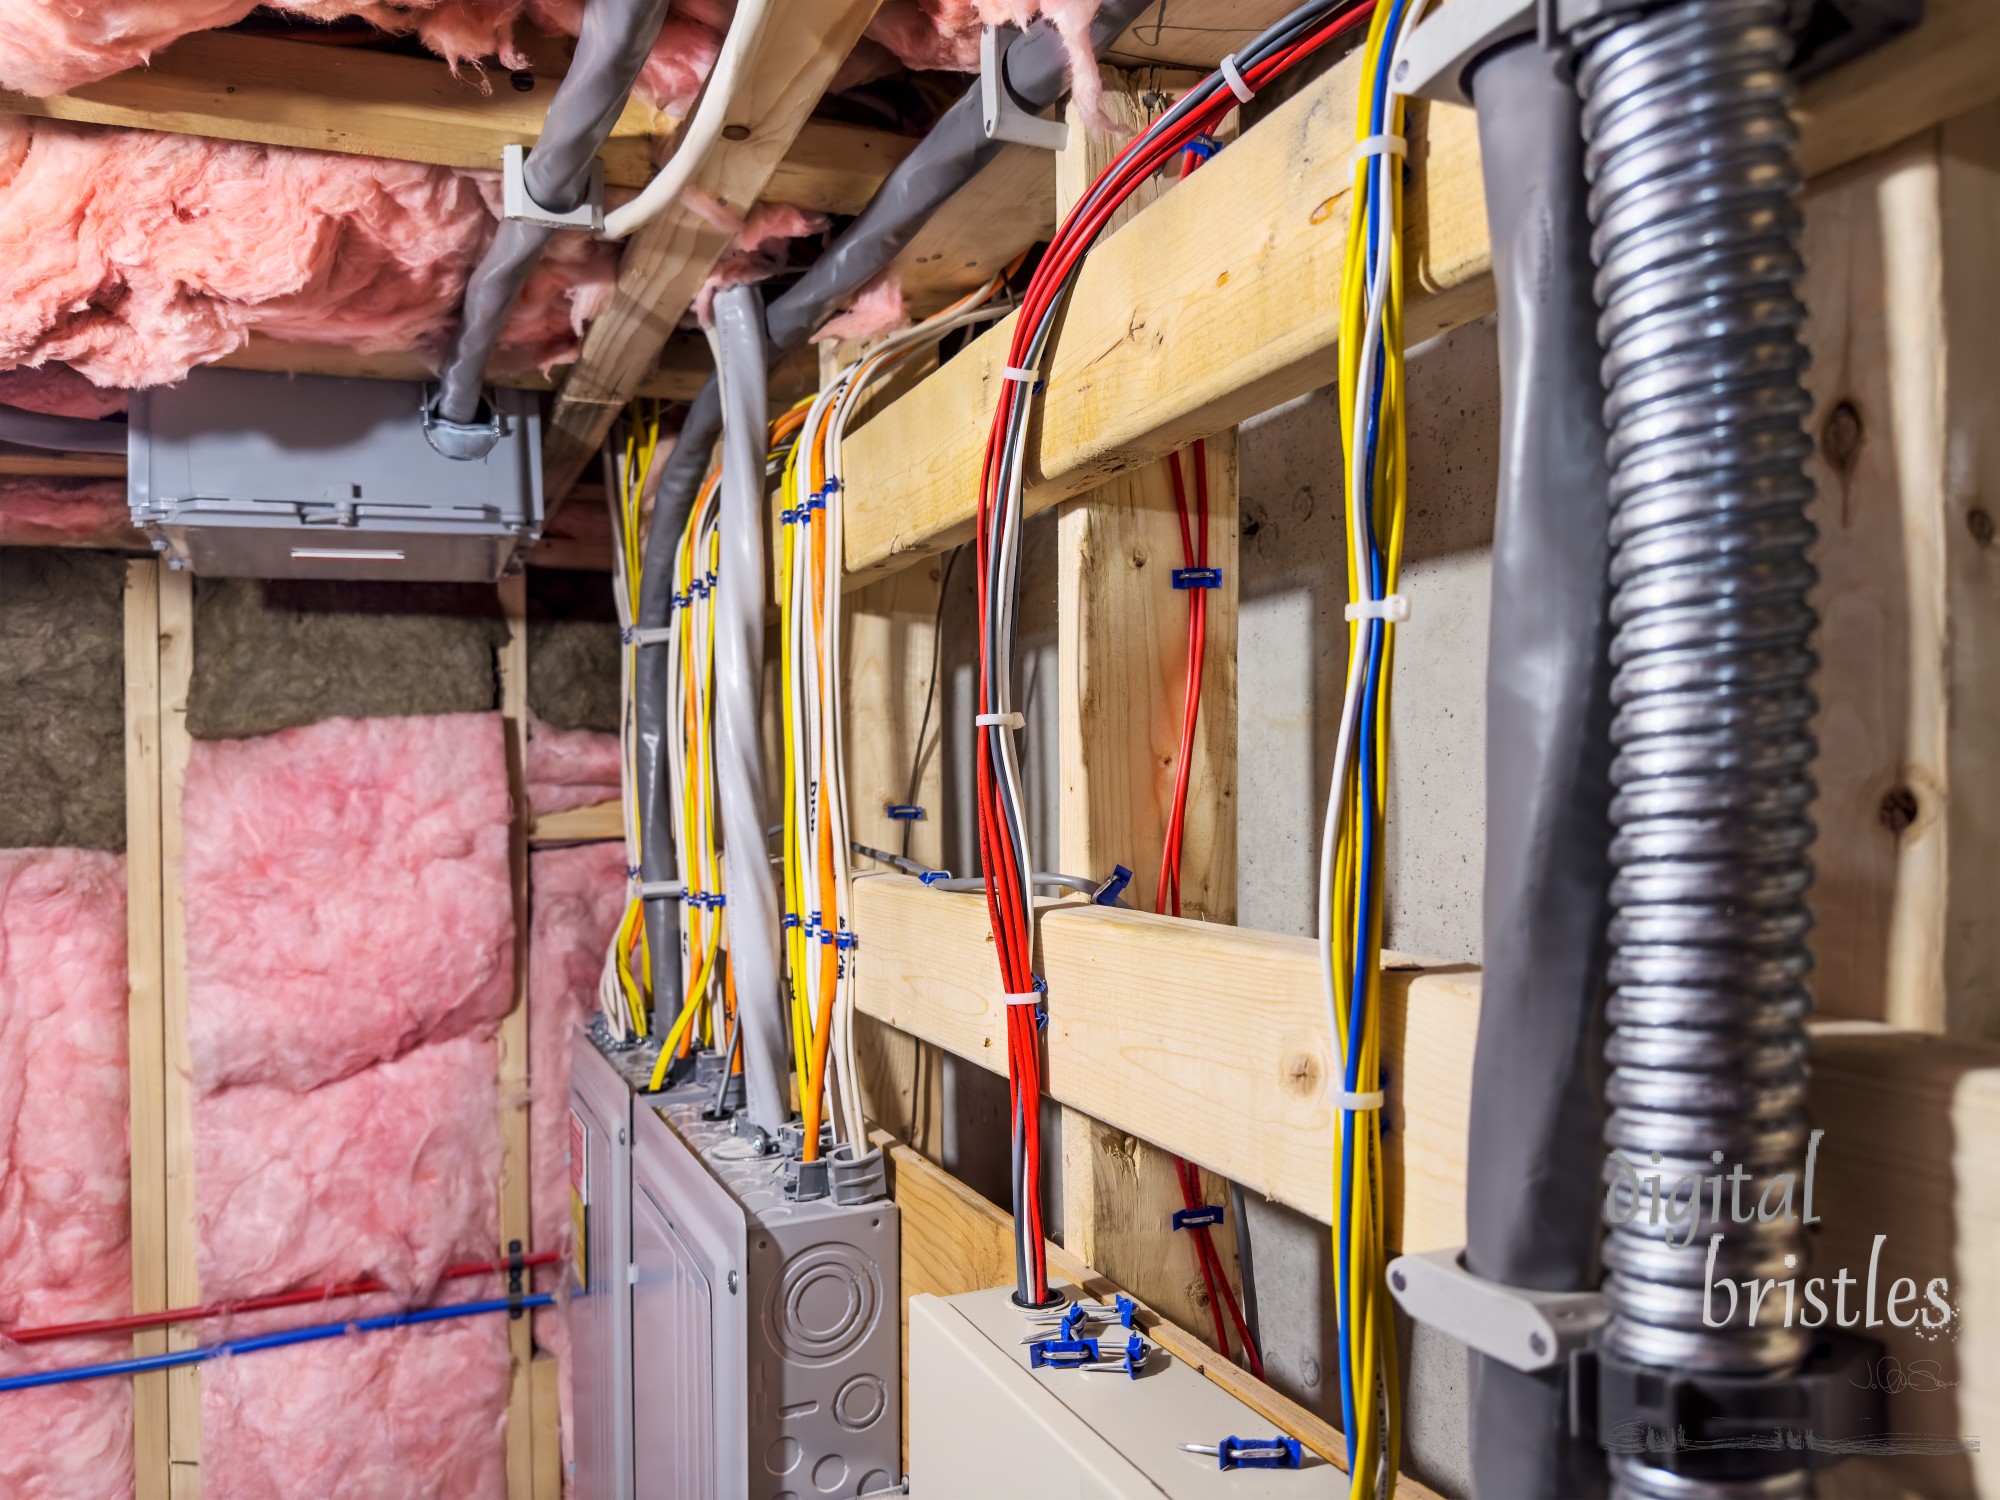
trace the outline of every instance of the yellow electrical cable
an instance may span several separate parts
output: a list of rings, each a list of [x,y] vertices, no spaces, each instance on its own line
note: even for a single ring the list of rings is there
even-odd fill
[[[1334,1165],[1336,1262],[1344,1247],[1350,1273],[1340,1323],[1355,1401],[1349,1496],[1367,1500],[1379,1491],[1393,1497],[1398,1463],[1399,1395],[1393,1320],[1387,1307],[1384,1191],[1378,1114],[1356,1129],[1345,1247],[1340,1244],[1342,1148],[1337,1126]],[[1372,722],[1361,727],[1372,736],[1374,807],[1364,807],[1360,776],[1338,791],[1347,803],[1336,851],[1333,882],[1335,1022],[1341,1057],[1355,1051],[1360,1089],[1381,1077],[1380,990],[1381,880],[1373,880],[1364,906],[1361,831],[1365,820],[1379,828],[1386,804],[1394,625],[1385,621]],[[1384,541],[1384,596],[1397,592],[1407,501],[1407,467],[1403,399],[1401,173],[1383,172],[1388,190],[1377,203],[1376,233],[1387,236],[1388,283],[1382,309],[1380,386],[1373,473],[1372,533]],[[1367,322],[1368,180],[1375,158],[1358,159],[1341,294],[1339,391],[1343,448],[1354,440],[1358,399],[1368,383],[1361,365]],[[1389,26],[1398,9],[1380,4],[1374,13],[1364,50],[1356,138],[1403,133],[1402,96],[1389,93],[1387,122],[1377,128],[1370,115],[1377,79],[1395,42]],[[1349,625],[1348,673],[1365,672],[1370,626],[1357,620]],[[1348,599],[1372,597],[1363,557],[1346,547]],[[1364,977],[1361,1035],[1349,1035],[1357,957]]]

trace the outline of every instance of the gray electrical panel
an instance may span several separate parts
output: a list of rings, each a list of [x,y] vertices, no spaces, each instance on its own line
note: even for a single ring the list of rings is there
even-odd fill
[[[176,386],[132,392],[129,417],[128,482],[132,519],[174,566],[213,576],[490,581],[517,567],[520,553],[539,536],[543,511],[538,398],[531,392],[495,391],[490,398],[496,444],[482,459],[450,460],[431,448],[423,425],[428,389],[413,383],[274,374],[203,367]]]
[[[900,1474],[899,1315],[899,1219],[891,1200],[843,1206],[827,1198],[798,1203],[784,1196],[785,1159],[757,1153],[724,1122],[702,1118],[710,1089],[695,1087],[637,1105],[633,1122],[632,1195],[635,1500],[707,1500],[718,1495],[763,1500],[819,1495],[853,1497],[892,1489]]]
[[[573,1385],[573,1493],[596,1500],[631,1500],[633,1443],[630,1241],[631,1130],[635,1089],[643,1088],[655,1051],[604,1051],[590,1032],[579,1031],[574,1041],[568,1131],[574,1254],[569,1315]]]

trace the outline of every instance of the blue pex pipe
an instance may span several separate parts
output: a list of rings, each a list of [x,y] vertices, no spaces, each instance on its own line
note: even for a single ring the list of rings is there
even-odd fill
[[[501,1298],[412,1310],[349,1321],[314,1325],[156,1355],[111,1362],[54,1369],[0,1379],[0,1392],[27,1389],[150,1372],[355,1334],[444,1321],[456,1318],[552,1305],[554,1298],[548,1294],[534,1294],[515,1299]]]

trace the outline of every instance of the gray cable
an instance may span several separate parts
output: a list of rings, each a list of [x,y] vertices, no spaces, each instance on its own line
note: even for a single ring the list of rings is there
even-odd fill
[[[0,441],[46,450],[124,455],[127,451],[127,428],[125,424],[86,418],[51,415],[0,404]]]
[[[1528,36],[1482,59],[1472,70],[1497,297],[1503,406],[1487,673],[1486,804],[1482,993],[1470,1106],[1466,1267],[1503,1285],[1573,1292],[1596,1287],[1602,1114],[1600,1077],[1609,873],[1608,488],[1578,102],[1553,55]],[[1601,1496],[1606,1484],[1602,1454],[1569,1440],[1564,1372],[1525,1373],[1475,1353],[1470,1356],[1470,1453],[1475,1494],[1498,1496]]]
[[[664,20],[669,0],[593,0],[586,6],[573,62],[550,103],[541,135],[526,161],[522,178],[531,198],[544,209],[563,214],[579,206],[587,190],[593,163],[622,112]],[[504,222],[468,282],[461,319],[442,368],[436,410],[445,422],[463,426],[475,423],[481,404],[485,367],[521,289],[554,230],[511,220]],[[454,457],[477,457],[474,443],[463,451],[456,445],[440,445]]]
[[[741,1028],[749,1119],[772,1136],[790,1118],[779,953],[778,901],[766,845],[762,694],[767,577],[764,543],[768,414],[761,297],[754,286],[742,285],[718,293],[714,305],[718,365],[726,410],[719,515],[721,546],[715,614],[715,746],[730,962]]]

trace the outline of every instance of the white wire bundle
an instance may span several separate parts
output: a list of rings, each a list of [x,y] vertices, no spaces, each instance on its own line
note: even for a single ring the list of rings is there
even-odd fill
[[[852,363],[821,391],[808,411],[780,499],[787,525],[797,528],[784,580],[790,629],[782,643],[789,671],[787,793],[799,842],[792,851],[808,961],[791,965],[806,1019],[801,1041],[817,1041],[810,1022],[820,1011],[825,995],[825,965],[814,960],[823,945],[834,945],[830,1082],[837,1137],[859,1157],[867,1149],[852,1026],[856,950],[839,942],[850,926],[853,881],[842,747],[841,664],[844,525],[844,440],[848,425],[871,385],[910,355],[955,329],[1006,311],[986,304],[1000,288],[997,279],[927,321],[887,337],[876,349]],[[820,577],[815,588],[811,527],[822,527]],[[831,888],[818,855],[822,847],[830,849]],[[821,916],[830,909],[838,913],[834,930],[825,930]],[[808,1059],[800,1058],[802,1088]],[[822,801],[827,827],[820,827]],[[815,469],[824,481],[814,487]]]

